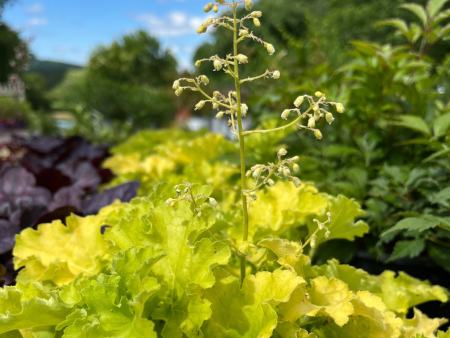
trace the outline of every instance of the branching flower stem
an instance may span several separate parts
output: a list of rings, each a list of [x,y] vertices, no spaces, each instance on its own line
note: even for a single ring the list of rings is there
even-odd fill
[[[238,137],[240,145],[240,158],[241,180],[241,197],[242,201],[244,226],[243,233],[243,241],[247,241],[248,239],[249,218],[248,211],[247,198],[244,192],[246,189],[246,183],[245,150],[245,146],[243,134],[241,108],[241,97],[238,60],[235,57],[234,62],[234,72],[236,76],[235,83],[237,106],[238,133]],[[237,5],[235,0],[233,0],[233,25],[234,27],[233,38],[234,56],[238,55],[237,48],[238,44],[237,39],[238,26],[237,15]],[[244,281],[246,272],[246,258],[241,256],[241,285]]]

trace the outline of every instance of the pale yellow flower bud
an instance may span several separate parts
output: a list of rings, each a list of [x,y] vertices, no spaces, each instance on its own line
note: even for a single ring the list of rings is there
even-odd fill
[[[247,11],[250,11],[253,4],[254,3],[250,0],[245,0],[245,7]]]
[[[290,114],[290,110],[288,109],[286,109],[286,111],[285,109],[281,115],[281,118],[285,120],[287,120],[287,118],[288,118]]]
[[[282,149],[279,149],[278,154],[277,152],[278,157],[281,157],[286,155],[287,154],[287,150],[283,149],[285,148],[280,148]]]
[[[180,82],[177,80],[175,81],[174,81],[173,85],[172,89],[173,87],[173,90],[177,90],[180,86]]]
[[[255,11],[251,13],[251,16],[254,18],[258,18],[262,17],[262,12],[260,11]]]
[[[299,178],[295,177],[293,177],[292,181],[295,187],[298,188],[301,186],[301,182]]]
[[[244,29],[241,29],[239,32],[239,36],[247,36],[248,34],[248,30]]]
[[[167,206],[172,206],[172,204],[175,200],[171,198],[167,199],[166,202]]]
[[[312,108],[315,113],[317,113],[319,111],[319,107],[317,104],[312,107],[314,108]]]
[[[295,156],[291,158],[291,161],[295,162],[299,161],[299,156]]]
[[[218,205],[217,201],[213,198],[211,197],[210,196],[209,201],[210,205],[214,208]]]
[[[261,174],[261,170],[260,168],[256,168],[258,169],[254,170],[252,175],[255,180],[258,179],[258,178]]]
[[[314,128],[315,126],[315,120],[314,118],[310,118],[308,121],[308,127],[310,128]]]
[[[336,104],[336,109],[338,112],[339,113],[343,113],[345,111],[344,107],[341,103],[337,103],[339,104]]]
[[[321,134],[320,130],[316,129],[314,132],[314,134],[317,140],[318,138],[318,140],[322,139],[322,132]]]
[[[250,170],[249,169],[246,173],[246,177],[248,178],[252,175],[252,171]]]
[[[222,111],[220,111],[217,115],[216,113],[216,118],[219,119],[220,119],[224,116],[224,112]]]
[[[209,82],[208,76],[207,78],[205,75],[204,75],[201,76],[201,80],[206,86]]]
[[[260,23],[259,19],[255,18],[254,17],[253,22],[256,27],[260,27],[261,24]]]
[[[316,235],[312,235],[311,237],[311,241],[310,242],[311,248],[315,248],[316,246],[316,241],[317,237]]]
[[[203,9],[205,13],[206,13],[210,12],[214,5],[212,3],[208,3]]]
[[[300,107],[300,106],[303,102],[304,101],[304,97],[303,96],[299,96],[295,101],[294,104],[296,107]]]
[[[215,60],[214,62],[214,66],[217,71],[220,71],[222,68],[223,67],[221,62],[219,60]]]
[[[239,61],[237,62],[244,63],[248,63],[248,57],[242,54],[240,54],[236,56],[236,59]]]
[[[198,27],[197,32],[199,34],[205,33],[207,30],[207,26],[203,25],[202,25]]]
[[[205,104],[205,101],[201,100],[203,101],[198,102],[195,106],[195,110],[199,110],[203,108]]]
[[[324,235],[325,238],[328,238],[330,236],[330,232],[328,229]]]
[[[220,98],[220,92],[218,91],[214,91],[213,93],[213,97],[217,99],[219,96]]]
[[[294,164],[293,167],[293,169],[295,173],[298,173],[300,169],[299,170],[299,165],[298,164]]]
[[[232,97],[236,98],[237,97],[237,93],[234,91],[232,92],[231,93]]]
[[[242,116],[246,116],[247,113],[249,108],[248,107],[246,104],[241,104],[241,114]]]
[[[266,46],[268,52],[269,52],[270,55],[273,55],[275,53],[275,49],[273,45],[271,44],[267,44],[267,48]]]
[[[322,92],[318,91],[315,93],[315,95],[316,97],[321,98],[324,94]]]
[[[327,113],[326,116],[326,120],[330,125],[334,120],[334,118],[332,114],[331,113]]]
[[[210,19],[206,19],[208,20],[205,22],[207,25],[213,23],[213,19],[212,18],[208,18]]]
[[[289,177],[291,176],[291,172],[290,172],[289,168],[286,167],[285,169],[284,167],[283,174],[285,177]]]
[[[201,65],[201,61],[199,60],[197,61],[196,61],[195,65],[196,67],[200,67]]]
[[[276,70],[278,71],[274,71],[273,74],[273,78],[275,79],[279,79],[281,74],[280,71]]]
[[[178,97],[179,96],[182,94],[183,90],[183,88],[181,87],[179,88],[175,91],[175,93]]]
[[[213,104],[213,109],[218,109],[219,107],[219,103],[215,102]]]
[[[270,186],[274,186],[275,184],[275,183],[272,179],[268,179],[267,181]]]
[[[218,13],[219,10],[218,6],[214,6],[213,9],[214,12],[217,13]]]
[[[214,1],[220,4],[224,4],[225,2],[225,0],[216,0]]]

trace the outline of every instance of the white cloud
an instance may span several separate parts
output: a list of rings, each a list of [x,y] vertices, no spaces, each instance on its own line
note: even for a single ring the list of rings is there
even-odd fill
[[[48,21],[47,18],[43,17],[40,18],[36,17],[37,18],[32,18],[26,21],[25,24],[27,26],[44,26],[48,25]]]
[[[32,4],[25,7],[25,11],[29,13],[36,13],[43,12],[44,10],[44,5],[42,3],[38,2],[33,4]]]
[[[169,13],[163,17],[161,17],[151,13],[138,15],[135,18],[136,20],[144,23],[150,32],[150,33],[160,37],[173,37],[182,36],[190,34],[196,34],[197,28],[207,19],[206,15],[205,17],[192,16],[187,13],[174,11]]]

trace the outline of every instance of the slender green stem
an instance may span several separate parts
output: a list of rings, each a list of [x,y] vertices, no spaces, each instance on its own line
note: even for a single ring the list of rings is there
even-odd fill
[[[306,112],[302,114],[292,122],[284,126],[272,129],[262,130],[257,130],[247,131],[243,133],[244,137],[246,135],[257,133],[267,133],[275,131],[283,130],[292,126],[293,126],[302,118],[308,113],[312,110],[312,105]]]
[[[237,105],[238,133],[239,140],[240,146],[240,155],[241,177],[241,196],[243,211],[244,226],[243,237],[243,241],[248,241],[248,226],[249,222],[248,211],[247,199],[244,193],[246,189],[246,182],[245,151],[245,146],[244,141],[242,124],[241,105],[241,97],[239,75],[238,62],[236,58],[234,61],[234,72],[236,75],[235,81]],[[237,25],[238,23],[236,18],[237,12],[236,14],[237,5],[235,4],[235,0],[233,0],[233,17],[234,27],[233,38],[234,56],[238,55],[237,54],[237,33],[238,29]],[[245,279],[246,269],[246,261],[245,257],[241,257],[241,285]]]
[[[241,80],[240,83],[241,84],[245,82],[252,81],[262,78],[266,76],[271,72],[267,71],[265,73],[259,76],[251,78]]]

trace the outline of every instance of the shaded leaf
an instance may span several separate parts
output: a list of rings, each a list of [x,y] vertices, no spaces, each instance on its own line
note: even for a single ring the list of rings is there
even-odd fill
[[[386,262],[389,262],[397,259],[406,257],[413,258],[419,256],[421,252],[425,249],[425,240],[420,238],[413,240],[404,240],[396,242],[393,253]]]

